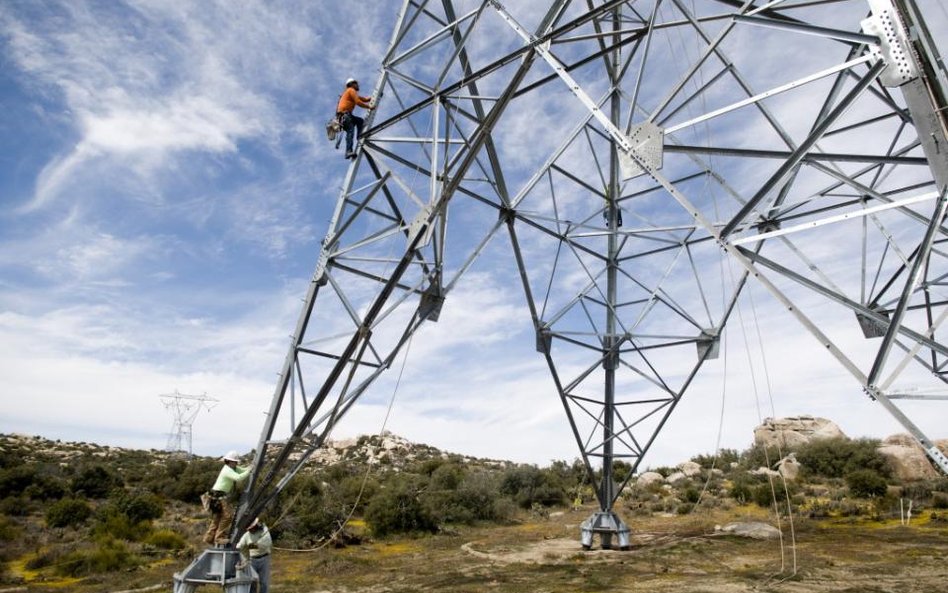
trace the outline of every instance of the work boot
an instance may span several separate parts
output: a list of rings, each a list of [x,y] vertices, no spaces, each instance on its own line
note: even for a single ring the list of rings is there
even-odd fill
[[[352,151],[348,151],[345,156],[346,159],[354,159],[356,156],[356,152]]]

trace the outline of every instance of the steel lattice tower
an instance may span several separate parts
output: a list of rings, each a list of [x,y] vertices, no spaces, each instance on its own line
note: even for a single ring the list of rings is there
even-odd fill
[[[197,395],[180,394],[177,389],[173,393],[159,395],[166,410],[171,410],[174,419],[172,428],[167,441],[166,450],[172,452],[186,452],[189,458],[192,454],[192,427],[198,413],[203,409],[210,410],[218,400],[205,394]]]
[[[545,360],[590,478],[597,487],[599,509],[582,527],[585,547],[598,533],[603,547],[628,547],[629,529],[612,509],[626,483],[616,481],[612,466],[619,459],[636,469],[704,363],[717,355],[721,333],[749,282],[771,295],[860,386],[920,442],[934,462],[948,473],[948,461],[900,406],[901,399],[931,397],[903,390],[905,378],[943,391],[948,348],[939,329],[946,316],[948,143],[946,135],[946,74],[914,0],[725,0],[555,1],[504,4],[491,0],[407,0],[400,10],[373,94],[380,105],[366,121],[366,138],[346,175],[269,410],[238,525],[262,512],[425,322],[435,322],[459,280],[478,258],[489,258],[519,284],[535,331],[537,353]],[[846,334],[822,322],[830,314],[850,321]],[[279,422],[291,426],[288,440],[275,431]]]

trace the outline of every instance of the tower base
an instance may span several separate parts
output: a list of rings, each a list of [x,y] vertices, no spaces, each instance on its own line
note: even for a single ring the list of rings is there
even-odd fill
[[[617,549],[622,550],[630,550],[630,531],[627,525],[612,511],[597,511],[581,524],[581,542],[584,550],[592,549],[594,534],[599,534],[602,549],[613,549],[614,545],[613,538],[617,539]]]
[[[230,549],[208,548],[182,572],[174,574],[173,581],[173,593],[193,593],[200,585],[216,585],[223,588],[225,593],[249,593],[251,585],[259,578],[249,562],[244,566],[238,566],[240,555],[237,551]]]

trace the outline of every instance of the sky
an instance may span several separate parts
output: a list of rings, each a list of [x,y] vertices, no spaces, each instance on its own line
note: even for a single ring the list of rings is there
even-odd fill
[[[255,446],[286,348],[348,164],[323,136],[345,78],[376,79],[397,9],[397,2],[127,1],[105,2],[8,0],[0,4],[0,424],[0,431],[144,449],[164,449],[174,419],[161,394],[204,394],[218,400],[193,419],[193,451],[204,456]],[[386,430],[451,452],[540,464],[579,456],[543,359],[536,354],[528,320],[511,328],[503,322],[524,308],[483,268],[472,271],[446,305],[440,321],[420,333],[380,391],[355,408],[335,436],[342,438]],[[786,315],[766,309],[767,295],[755,286],[726,337],[722,357],[706,366],[646,457],[645,466],[671,465],[719,447],[743,449],[751,445],[753,428],[765,417],[807,414],[833,419],[850,436],[884,437],[902,430]],[[918,2],[938,40],[947,38],[948,11],[936,0]],[[928,436],[945,437],[945,406],[930,415],[919,407]],[[479,365],[477,354],[502,346],[504,365]],[[472,345],[463,335],[475,326],[491,328]],[[450,401],[432,394],[452,391]]]

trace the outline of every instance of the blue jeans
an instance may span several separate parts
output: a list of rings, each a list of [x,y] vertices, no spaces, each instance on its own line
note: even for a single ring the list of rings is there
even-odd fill
[[[269,582],[270,578],[270,563],[271,557],[269,554],[261,558],[255,558],[251,557],[251,565],[258,575],[259,583],[259,588],[255,584],[251,586],[251,593],[268,593]]]
[[[351,113],[343,114],[342,122],[343,128],[346,133],[346,154],[353,152],[353,138],[355,131],[361,140],[364,123],[364,119]]]

